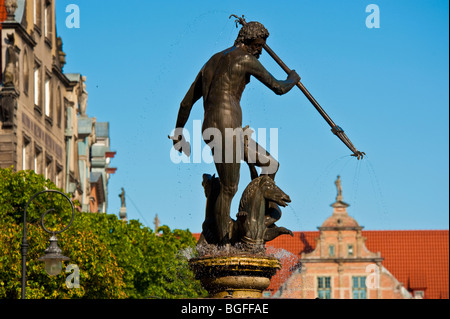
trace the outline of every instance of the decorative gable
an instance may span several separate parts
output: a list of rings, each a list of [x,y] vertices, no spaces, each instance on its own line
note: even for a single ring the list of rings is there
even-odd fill
[[[365,245],[366,238],[362,236],[362,230],[364,227],[360,226],[354,218],[348,215],[347,209],[350,205],[343,201],[342,191],[339,175],[336,182],[338,193],[336,200],[331,206],[334,214],[325,220],[321,227],[318,227],[320,234],[314,251],[308,253],[306,252],[302,253],[301,258],[303,263],[327,260],[333,262],[382,262],[381,254],[369,251]]]

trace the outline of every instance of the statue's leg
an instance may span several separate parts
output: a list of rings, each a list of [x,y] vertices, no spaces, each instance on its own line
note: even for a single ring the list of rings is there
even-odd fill
[[[243,154],[247,157],[243,159],[248,163],[255,163],[253,164],[261,168],[261,175],[267,175],[274,180],[280,166],[277,160],[271,156],[269,152],[267,151],[255,141],[253,139],[249,139],[249,141],[243,145],[247,148]],[[270,201],[268,209],[266,212],[265,221],[266,226],[272,225],[276,221],[280,219],[281,215],[281,211],[275,202]]]
[[[240,177],[240,156],[236,155],[237,150],[236,146],[237,142],[241,140],[239,134],[231,139],[232,143],[226,140],[225,134],[222,134],[222,152],[216,152],[217,149],[212,148],[215,163],[220,183],[220,191],[215,204],[215,208],[217,235],[220,245],[225,245],[231,242],[230,241],[232,228],[232,220],[230,216],[230,212],[232,200],[237,191]]]
[[[245,149],[244,154],[244,160],[250,165],[256,165],[257,167],[261,167],[261,175],[267,175],[273,179],[275,179],[275,176],[279,168],[279,164],[277,160],[271,156],[269,152],[267,151],[254,140],[251,138],[249,138],[247,143],[244,144]]]
[[[231,221],[230,212],[232,200],[238,189],[240,167],[240,163],[216,163],[216,167],[220,181],[220,192],[217,199],[215,207],[218,237],[221,244],[228,244],[231,234],[229,234]]]

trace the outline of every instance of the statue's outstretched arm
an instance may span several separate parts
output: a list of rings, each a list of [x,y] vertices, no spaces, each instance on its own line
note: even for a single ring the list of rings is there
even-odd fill
[[[279,95],[285,94],[291,90],[296,84],[296,83],[300,81],[300,77],[298,75],[294,70],[291,72],[286,80],[277,80],[271,73],[267,71],[264,67],[256,58],[251,57],[245,62],[248,72],[260,81],[275,93]]]
[[[184,128],[185,125],[189,117],[192,108],[196,101],[198,101],[202,96],[202,71],[200,71],[195,80],[188,91],[182,102],[181,102],[179,111],[176,124],[176,128]]]

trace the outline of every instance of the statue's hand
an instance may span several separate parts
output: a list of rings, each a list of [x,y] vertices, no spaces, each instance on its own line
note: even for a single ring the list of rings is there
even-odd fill
[[[190,156],[190,152],[191,148],[190,147],[190,143],[186,141],[186,140],[183,135],[180,135],[176,136],[169,136],[167,137],[173,141],[173,145],[175,149],[176,150],[181,153],[182,151],[188,157]]]
[[[297,73],[295,70],[291,70],[291,71],[288,76],[288,80],[294,82],[294,83],[298,83],[301,79],[301,78]]]
[[[364,152],[356,151],[355,153],[350,156],[352,156],[357,158],[358,160],[363,159],[363,158],[366,154]]]

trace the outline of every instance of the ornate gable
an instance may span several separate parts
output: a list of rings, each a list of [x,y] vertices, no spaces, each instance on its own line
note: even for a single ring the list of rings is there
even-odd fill
[[[335,183],[337,187],[337,194],[336,201],[331,206],[333,209],[333,214],[325,220],[321,227],[318,227],[320,234],[317,240],[316,249],[309,253],[302,253],[301,257],[303,263],[318,261],[319,260],[323,262],[327,260],[331,262],[358,262],[362,261],[381,262],[382,260],[380,253],[370,252],[365,245],[366,238],[362,236],[362,230],[364,227],[359,225],[357,221],[347,213],[347,209],[350,205],[343,201],[342,189],[339,175]]]

